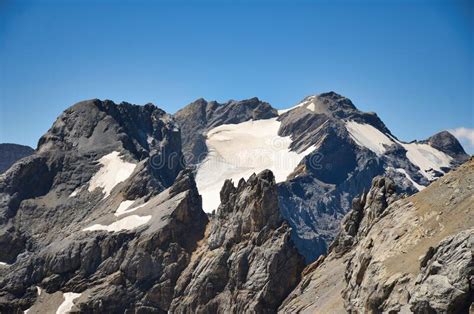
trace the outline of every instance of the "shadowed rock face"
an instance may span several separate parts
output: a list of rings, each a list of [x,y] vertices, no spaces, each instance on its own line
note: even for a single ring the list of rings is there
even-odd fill
[[[175,298],[170,309],[171,312],[226,313],[240,313],[244,312],[271,313],[275,311],[283,299],[296,284],[303,265],[303,259],[297,252],[290,239],[290,229],[279,213],[277,193],[273,175],[270,171],[265,171],[253,176],[246,182],[242,179],[236,188],[231,181],[226,181],[221,192],[221,203],[215,215],[211,220],[207,230],[207,236],[193,255],[191,262],[178,281]]]
[[[6,143],[2,143],[0,146],[0,174],[4,172],[13,164],[18,160],[27,156],[31,155],[34,151],[31,147],[22,145]]]

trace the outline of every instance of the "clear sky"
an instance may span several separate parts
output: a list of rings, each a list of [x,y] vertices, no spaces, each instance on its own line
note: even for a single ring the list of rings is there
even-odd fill
[[[403,140],[423,139],[442,129],[457,129],[460,137],[464,134],[464,143],[467,151],[474,152],[474,99],[473,88],[474,24],[473,1],[289,1],[80,1],[68,0],[44,1],[0,0],[0,142],[14,142],[36,147],[37,141],[64,109],[78,101],[92,98],[109,99],[140,104],[151,102],[172,113],[199,97],[221,101],[257,96],[278,108],[285,108],[293,105],[306,96],[332,90],[349,97],[362,111],[376,111],[394,134]],[[466,148],[470,137],[472,146]]]

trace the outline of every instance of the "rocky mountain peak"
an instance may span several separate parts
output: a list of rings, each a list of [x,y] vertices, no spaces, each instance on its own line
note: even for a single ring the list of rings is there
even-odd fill
[[[303,267],[303,258],[297,252],[290,238],[290,227],[280,218],[274,175],[268,170],[252,176],[246,181],[241,179],[236,187],[229,179],[225,183],[221,191],[222,203],[216,214],[212,216],[206,232],[207,236],[201,245],[193,254],[191,262],[178,280],[174,298],[169,311],[184,313],[192,312],[203,313],[217,312],[226,313],[254,312],[259,313],[274,312],[283,299],[299,280],[299,274]]]
[[[255,233],[270,229],[276,229],[282,222],[282,218],[280,214],[275,179],[273,174],[270,170],[265,170],[257,175],[253,174],[247,181],[241,179],[236,187],[231,180],[226,180],[220,192],[221,199],[221,203],[216,212],[215,216],[215,220],[219,222],[212,225],[209,240],[209,247],[214,248],[238,241]]]
[[[332,91],[329,92],[320,94],[316,96],[316,99],[325,104],[326,104],[328,109],[337,110],[343,109],[348,110],[357,110],[357,109],[350,99],[343,96]]]
[[[462,160],[459,160],[461,163],[467,160],[468,156],[459,142],[456,137],[453,136],[450,132],[446,131],[442,131],[435,134],[427,139],[427,142],[433,147],[443,152],[456,159],[462,158]]]
[[[107,152],[115,150],[126,149],[138,160],[142,159],[148,155],[150,151],[159,149],[158,143],[166,141],[180,147],[180,137],[179,130],[170,116],[162,110],[151,104],[140,106],[134,105],[124,102],[118,105],[109,100],[92,99],[80,102],[67,109],[61,114],[47,133],[39,139],[38,150],[42,152],[49,150],[75,150],[84,153],[94,153],[100,155],[101,151]]]

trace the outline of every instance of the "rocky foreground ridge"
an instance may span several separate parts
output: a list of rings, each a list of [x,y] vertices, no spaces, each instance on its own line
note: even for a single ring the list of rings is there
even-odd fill
[[[343,220],[341,229],[328,254],[306,268],[301,282],[280,307],[280,312],[329,313],[379,313],[383,312],[396,313],[468,313],[474,299],[472,277],[474,273],[473,245],[474,239],[474,158],[432,184],[424,190],[410,197],[401,198],[392,180],[381,177],[374,178],[370,191],[359,198],[354,199],[351,212]]]

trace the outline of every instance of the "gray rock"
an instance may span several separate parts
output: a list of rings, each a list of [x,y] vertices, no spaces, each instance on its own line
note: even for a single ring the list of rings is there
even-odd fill
[[[241,180],[236,188],[227,180],[221,192],[222,202],[210,223],[205,241],[193,254],[192,261],[180,277],[175,290],[175,296],[169,312],[190,313],[240,313],[244,312],[267,313],[275,312],[281,302],[298,281],[303,265],[303,259],[297,252],[290,238],[290,227],[282,220],[278,207],[278,198],[273,174],[268,170],[249,178],[247,182]]]
[[[30,155],[34,152],[34,149],[28,146],[21,145],[17,144],[7,143],[0,143],[0,174],[4,172],[13,164],[20,159]]]

